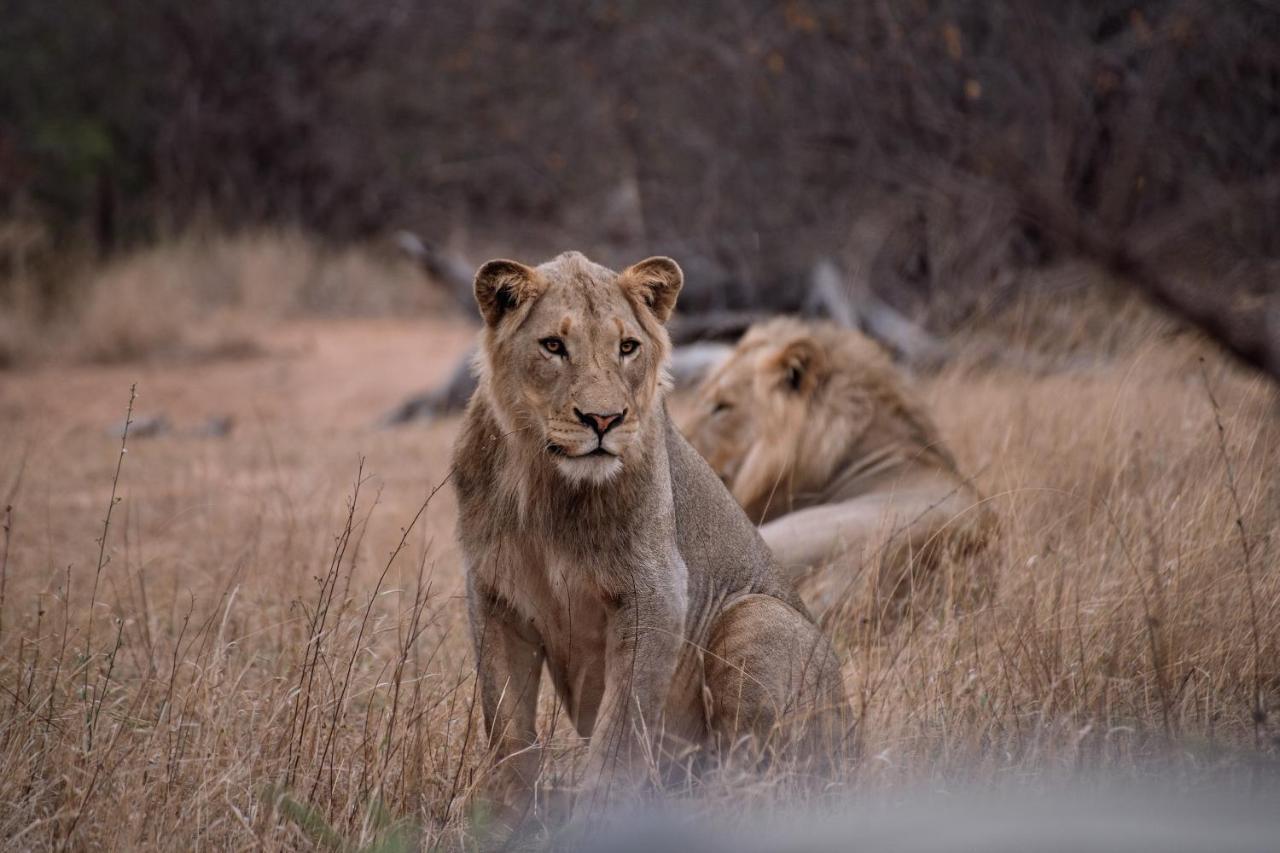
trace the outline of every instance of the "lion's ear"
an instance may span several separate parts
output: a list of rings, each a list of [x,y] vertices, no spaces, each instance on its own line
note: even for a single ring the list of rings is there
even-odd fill
[[[485,322],[491,327],[496,326],[507,313],[538,294],[536,273],[527,266],[511,260],[499,259],[486,262],[477,271],[474,283],[475,298]]]
[[[623,285],[651,310],[660,323],[665,323],[673,311],[677,297],[683,283],[683,272],[675,261],[667,257],[658,256],[649,258],[627,268],[622,274]]]
[[[812,391],[820,381],[826,362],[825,355],[812,339],[802,338],[789,343],[772,356],[768,366],[778,378],[780,386],[788,392],[806,394]]]

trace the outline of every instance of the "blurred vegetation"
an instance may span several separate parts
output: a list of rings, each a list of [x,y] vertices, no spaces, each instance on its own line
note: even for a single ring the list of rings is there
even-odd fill
[[[427,3],[408,0],[114,0],[15,0],[0,31],[0,217],[41,223],[55,245],[92,245],[104,250],[179,233],[196,222],[234,230],[261,223],[294,225],[342,241],[409,226],[427,234],[500,232],[502,245],[537,255],[569,243],[612,262],[656,249],[680,256],[695,277],[724,283],[703,299],[733,304],[792,280],[816,258],[848,248],[871,217],[878,224],[876,284],[900,300],[973,281],[990,284],[1006,267],[1037,263],[1070,249],[1031,218],[1019,200],[1029,182],[1111,233],[1122,233],[1269,176],[1280,162],[1280,11],[1272,3],[1081,0],[1035,4],[970,0],[846,3],[800,0],[697,3],[590,0]],[[1280,205],[1251,204],[1195,224],[1235,258],[1280,256]]]

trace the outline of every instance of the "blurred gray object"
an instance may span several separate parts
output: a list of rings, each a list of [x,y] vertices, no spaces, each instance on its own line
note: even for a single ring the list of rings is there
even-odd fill
[[[993,794],[980,797],[923,795],[890,805],[861,802],[822,815],[811,813],[749,818],[661,812],[628,816],[613,822],[575,847],[600,853],[649,853],[656,850],[696,853],[824,853],[842,851],[898,851],[902,853],[943,853],[950,850],[977,853],[1023,853],[1027,851],[1193,853],[1238,853],[1280,850],[1280,804],[1273,789],[1268,793],[1159,796],[1146,791],[1130,790],[1107,793],[1060,792],[1056,795]]]
[[[192,435],[196,437],[213,438],[223,438],[230,435],[234,427],[234,418],[229,415],[211,417],[199,426],[192,430]]]
[[[129,421],[121,421],[110,428],[107,433],[116,438],[122,438],[127,427],[129,438],[148,438],[155,437],[169,433],[172,429],[171,423],[164,414],[146,416],[138,416]]]
[[[464,409],[477,386],[477,380],[473,371],[473,362],[476,350],[472,347],[455,365],[448,379],[441,385],[433,389],[411,396],[383,416],[378,423],[385,427],[400,425],[416,420],[429,420],[460,412]]]
[[[695,386],[707,375],[728,358],[733,349],[732,345],[713,341],[700,341],[676,347],[673,352],[669,368],[675,388],[689,388]]]
[[[234,418],[229,415],[213,416],[197,426],[187,430],[176,430],[166,414],[162,414],[136,417],[128,423],[128,437],[132,439],[154,438],[169,435],[177,435],[198,438],[226,438],[234,429]],[[118,438],[123,434],[126,424],[122,421],[111,427],[107,432],[112,436]]]

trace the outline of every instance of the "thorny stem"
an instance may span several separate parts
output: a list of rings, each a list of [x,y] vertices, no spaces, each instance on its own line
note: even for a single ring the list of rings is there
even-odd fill
[[[426,512],[436,494],[447,484],[454,474],[453,468],[446,475],[428,494],[420,506],[407,527],[403,529],[401,538],[387,560],[366,606],[352,651],[347,664],[346,675],[342,682],[334,711],[333,717],[320,760],[320,768],[310,794],[314,797],[323,774],[323,767],[332,747],[334,735],[338,726],[338,718],[344,707],[356,659],[361,648],[373,608],[392,565],[406,546],[409,536]],[[334,780],[331,774],[330,789]]]
[[[122,432],[120,449],[113,478],[110,498],[105,514],[102,534],[99,540],[99,552],[88,610],[84,656],[83,695],[86,706],[86,723],[90,723],[89,700],[89,678],[92,647],[93,613],[102,572],[107,560],[105,549],[114,507],[118,501],[117,491],[124,458],[127,452],[127,441],[129,428],[132,423],[132,414],[137,395],[137,382],[131,385],[126,417]],[[89,724],[86,733],[86,752],[92,751],[93,743],[93,726]]]
[[[0,636],[3,636],[3,617],[4,611],[8,561],[9,556],[13,511],[12,505],[7,505],[5,509],[3,528],[4,539],[3,548],[0,552]]]

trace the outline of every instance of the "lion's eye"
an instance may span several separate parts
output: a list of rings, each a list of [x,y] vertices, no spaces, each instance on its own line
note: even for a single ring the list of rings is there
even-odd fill
[[[620,345],[620,353],[624,356],[630,355],[637,351],[640,345],[638,340],[628,338],[622,341]]]
[[[732,408],[732,404],[725,401],[718,401],[713,404],[712,411],[712,415],[720,414],[729,410]]]
[[[565,345],[562,339],[553,336],[544,338],[539,341],[540,345],[549,353],[560,356],[565,356],[567,352]]]

